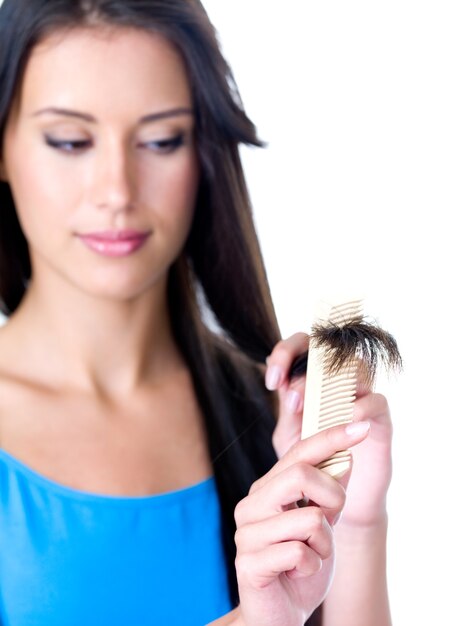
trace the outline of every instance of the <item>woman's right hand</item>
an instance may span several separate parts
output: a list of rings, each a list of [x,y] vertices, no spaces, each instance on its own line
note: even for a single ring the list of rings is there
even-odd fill
[[[358,444],[367,437],[369,424],[365,421],[330,428],[297,443],[277,462],[269,472],[253,484],[247,497],[240,501],[235,510],[237,555],[235,563],[240,597],[239,622],[245,626],[301,626],[325,598],[332,579],[334,567],[334,545],[332,527],[338,519],[345,502],[345,489],[350,473],[338,481],[315,466],[336,452]],[[307,506],[299,507],[296,503],[304,498],[312,502]]]

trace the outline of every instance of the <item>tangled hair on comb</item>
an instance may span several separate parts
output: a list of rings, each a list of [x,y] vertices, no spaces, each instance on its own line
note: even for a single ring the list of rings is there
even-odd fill
[[[313,342],[314,346],[325,350],[325,365],[327,373],[334,374],[344,367],[351,363],[356,359],[360,359],[361,363],[360,367],[363,371],[368,384],[372,384],[376,375],[378,365],[381,361],[387,370],[395,369],[402,370],[402,361],[397,344],[392,335],[371,322],[367,321],[361,316],[350,319],[343,323],[318,324],[313,326],[310,338]]]
[[[374,381],[379,363],[383,364],[387,370],[393,370],[401,371],[403,365],[402,360],[396,341],[392,335],[375,324],[366,320],[362,315],[343,322],[335,323],[331,322],[314,324],[309,337],[315,347],[324,349],[326,371],[330,374],[335,374],[344,367],[358,359],[360,369],[363,373],[367,384],[371,385]],[[294,362],[291,368],[290,377],[300,376],[306,372],[308,353],[305,353]]]

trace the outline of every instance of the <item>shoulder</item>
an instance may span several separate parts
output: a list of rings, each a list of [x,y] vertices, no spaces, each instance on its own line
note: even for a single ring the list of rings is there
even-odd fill
[[[16,366],[18,359],[17,349],[15,351],[15,344],[8,327],[6,323],[0,324],[0,384],[7,384],[10,379],[12,380],[16,377],[14,374],[17,368]]]
[[[11,420],[22,401],[28,393],[28,386],[25,380],[21,376],[21,359],[15,349],[15,345],[9,333],[4,325],[0,325],[0,447],[1,449],[5,428]]]
[[[31,381],[35,380],[34,371],[31,365],[31,360],[27,348],[27,343],[21,329],[17,328],[12,324],[7,323],[0,323],[0,381],[7,386],[27,385],[29,375],[31,375]]]

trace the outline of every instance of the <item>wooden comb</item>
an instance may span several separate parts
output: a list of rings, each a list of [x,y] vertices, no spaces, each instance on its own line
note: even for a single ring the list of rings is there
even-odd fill
[[[402,363],[396,342],[391,335],[377,326],[364,320],[363,311],[363,297],[350,299],[338,298],[319,303],[310,338],[308,356],[303,417],[301,438],[303,439],[327,428],[352,421],[359,368],[366,382],[371,384],[374,380],[379,360],[385,363],[387,367],[401,369]],[[351,452],[347,450],[338,452],[317,466],[336,478],[342,477],[349,469],[351,464]]]

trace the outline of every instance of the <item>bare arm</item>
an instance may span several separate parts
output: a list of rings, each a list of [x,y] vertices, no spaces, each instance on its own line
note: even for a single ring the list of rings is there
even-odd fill
[[[392,624],[387,590],[386,571],[386,553],[387,519],[386,514],[380,522],[368,528],[343,526],[341,522],[335,527],[336,551],[337,558],[335,575],[332,585],[323,605],[323,626],[388,626]]]
[[[296,443],[264,476],[253,483],[247,496],[238,503],[234,513],[237,529],[235,536],[237,551],[235,563],[240,600],[239,615],[236,610],[214,622],[211,626],[303,626],[308,617],[323,601],[330,586],[334,565],[333,534],[332,527],[340,514],[345,502],[345,488],[332,477],[315,467],[324,459],[328,458],[336,451],[357,445],[368,437],[369,425],[365,423],[360,425],[337,425]],[[304,497],[319,505],[302,507],[295,504]]]
[[[371,432],[367,439],[353,449],[353,467],[347,490],[347,497],[341,520],[333,527],[336,551],[336,570],[331,587],[323,604],[322,626],[390,626],[391,622],[386,575],[386,550],[387,528],[386,498],[392,471],[391,453],[392,425],[388,404],[383,395],[375,393],[361,380],[358,386],[353,421],[368,420],[371,424]],[[273,444],[280,459],[300,436],[303,405],[304,379],[289,380],[288,371],[295,357],[304,352],[308,346],[306,336],[299,333],[278,344],[269,358],[268,367],[277,366],[282,373],[275,384],[269,384],[270,375],[268,370],[267,387],[278,390],[280,401],[279,418],[273,438]],[[293,392],[297,393],[296,403],[290,402]]]

